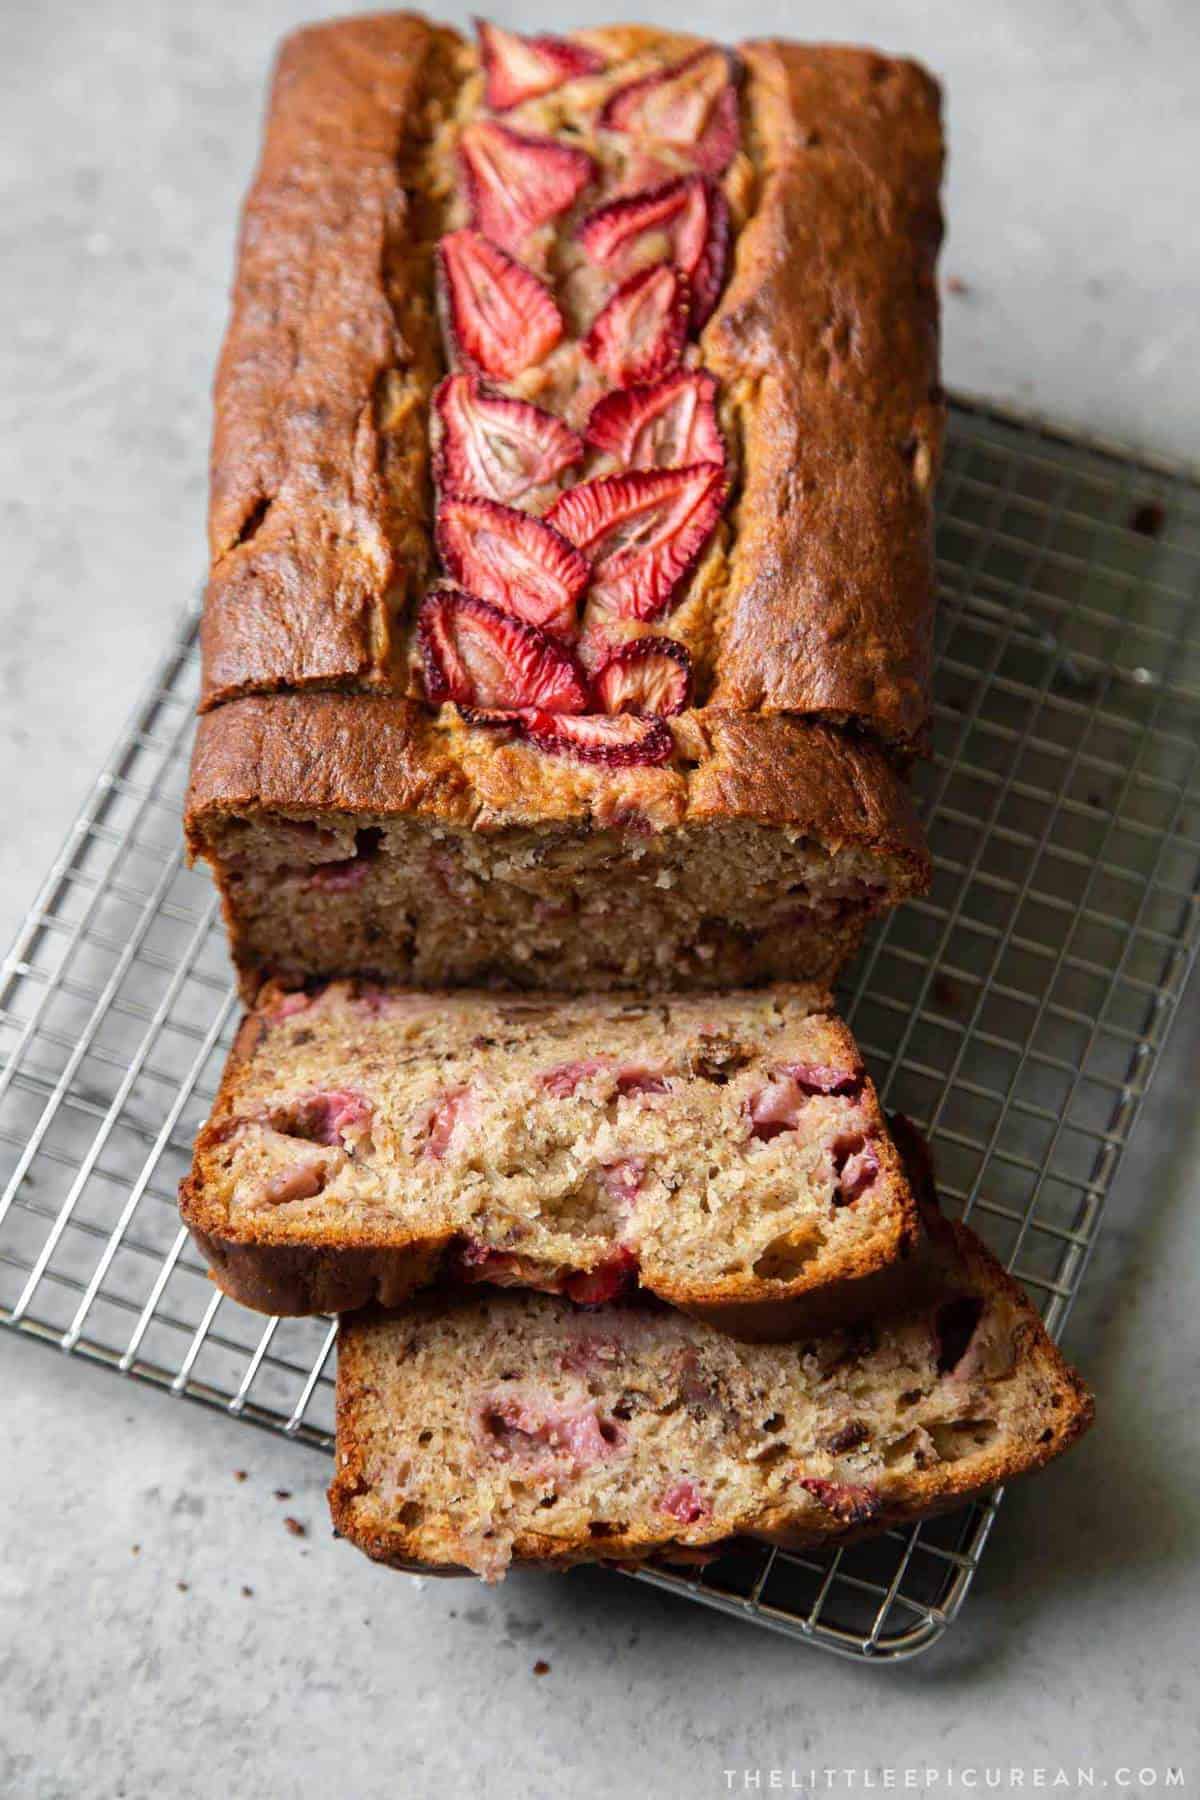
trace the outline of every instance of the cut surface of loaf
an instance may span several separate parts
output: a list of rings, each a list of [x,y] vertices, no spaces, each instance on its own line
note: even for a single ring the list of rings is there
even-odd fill
[[[622,1303],[582,1312],[566,1301],[533,1295],[497,1295],[450,1306],[420,1300],[400,1315],[363,1314],[342,1320],[339,1337],[336,1475],[329,1493],[335,1529],[378,1562],[500,1577],[512,1561],[559,1565],[601,1559],[623,1562],[698,1552],[731,1537],[750,1536],[793,1546],[823,1545],[935,1512],[1043,1464],[1066,1448],[1091,1421],[1091,1399],[1046,1334],[1027,1299],[966,1228],[940,1228],[930,1252],[938,1264],[919,1303],[865,1325],[783,1345],[747,1345],[681,1314]]]
[[[926,727],[932,602],[931,502],[942,434],[935,283],[942,148],[937,87],[917,65],[864,50],[761,40],[731,53],[703,39],[641,26],[583,31],[531,84],[529,45],[487,26],[479,48],[415,14],[395,13],[308,27],[285,41],[276,70],[260,167],[246,205],[231,321],[217,378],[210,520],[212,568],[204,622],[204,705],[254,693],[317,687],[404,693],[435,709],[496,709],[545,756],[663,760],[670,741],[646,720],[685,704],[820,716],[911,750]],[[564,712],[608,721],[580,731],[553,722]]]
[[[690,713],[670,722],[683,754],[679,767],[609,769],[540,756],[534,747],[428,717],[414,702],[325,693],[232,701],[201,719],[188,802],[188,845],[213,865],[246,998],[267,975],[290,980],[361,974],[433,987],[483,982],[548,989],[730,987],[772,979],[829,981],[857,947],[869,921],[929,882],[929,860],[907,787],[881,751],[817,724],[731,713]]]
[[[182,1195],[182,1212],[226,1291],[262,1310],[299,1313],[396,1303],[430,1279],[536,1288],[598,1303],[638,1284],[666,1301],[705,1309],[777,1307],[810,1294],[853,1309],[857,1285],[906,1258],[918,1237],[917,1207],[853,1039],[819,989],[789,988],[655,1001],[599,996],[535,999],[478,992],[433,993],[339,982],[312,993],[267,988],[242,1027]]]

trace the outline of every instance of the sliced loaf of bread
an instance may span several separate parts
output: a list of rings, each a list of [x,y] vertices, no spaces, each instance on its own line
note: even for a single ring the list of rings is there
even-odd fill
[[[937,1223],[919,1256],[928,1278],[909,1304],[888,1317],[787,1344],[748,1344],[666,1308],[622,1302],[586,1312],[559,1298],[493,1293],[448,1306],[423,1299],[398,1315],[366,1314],[342,1321],[339,1344],[336,1475],[329,1495],[336,1530],[377,1561],[497,1579],[513,1561],[562,1566],[593,1559],[635,1563],[654,1555],[690,1559],[738,1534],[794,1546],[821,1545],[940,1511],[1052,1459],[1091,1422],[1091,1398],[1054,1346],[1027,1298],[968,1230]]]
[[[397,1303],[431,1280],[534,1288],[597,1304],[637,1285],[676,1305],[707,1311],[733,1327],[777,1336],[871,1302],[876,1285],[901,1265],[919,1235],[916,1205],[856,1045],[823,991],[801,986],[688,998],[527,997],[479,992],[430,993],[339,982],[310,993],[267,987],[240,1032],[181,1197],[182,1214],[224,1291],[263,1311],[297,1314]]]

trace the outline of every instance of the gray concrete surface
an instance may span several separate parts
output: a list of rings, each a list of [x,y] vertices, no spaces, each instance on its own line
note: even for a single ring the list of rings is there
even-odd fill
[[[1007,1501],[964,1619],[933,1654],[902,1670],[855,1669],[601,1575],[513,1579],[501,1590],[387,1578],[327,1539],[321,1458],[6,1337],[0,1343],[0,1792],[18,1795],[282,1795],[709,1796],[729,1791],[724,1770],[784,1770],[934,1768],[933,1793],[956,1791],[950,1768],[1092,1766],[1116,1792],[1120,1767],[1183,1765],[1188,1789],[1200,1782],[1197,1721],[1196,1181],[1200,1023],[1191,1007],[1138,1136],[1069,1337],[1098,1390],[1101,1424],[1073,1459]],[[152,0],[6,0],[0,11],[0,543],[0,937],[7,941],[201,565],[208,385],[225,306],[236,206],[250,167],[270,46],[306,9],[282,0],[153,5]],[[723,36],[774,30],[877,42],[921,54],[948,82],[951,141],[947,380],[1165,454],[1198,458],[1200,243],[1195,225],[1200,29],[1194,0],[813,0],[802,7],[693,7],[685,23]],[[565,17],[534,3],[519,17],[540,28],[605,16],[599,5]],[[680,20],[666,5],[626,12]]]

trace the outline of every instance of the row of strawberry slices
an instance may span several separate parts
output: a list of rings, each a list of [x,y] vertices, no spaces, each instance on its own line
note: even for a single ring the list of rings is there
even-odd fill
[[[582,342],[585,356],[614,387],[622,388],[659,379],[680,364],[689,337],[698,333],[711,315],[725,277],[730,239],[729,207],[721,190],[707,176],[683,175],[650,189],[606,202],[587,216],[578,231],[585,257],[619,284],[596,316]],[[508,245],[524,246],[532,231],[572,203],[577,189],[561,189],[562,201],[533,203],[513,176],[501,190],[472,183],[474,224],[448,234],[438,247],[441,289],[448,332],[462,360],[495,380],[511,381],[546,359],[565,337],[566,324],[552,293]],[[519,139],[529,157],[584,154],[552,142]],[[507,132],[506,127],[486,122],[469,130]]]
[[[656,71],[614,90],[602,107],[597,120],[598,126],[638,138],[685,148],[699,170],[717,175],[727,167],[738,147],[737,101],[731,78],[731,58],[719,47],[705,45],[666,71]],[[553,36],[522,38],[486,21],[477,22],[485,80],[485,102],[492,112],[506,112],[553,91],[568,81],[604,72],[605,59],[589,46]]]
[[[717,524],[729,488],[711,375],[680,366],[687,340],[710,316],[725,276],[730,236],[728,204],[712,178],[736,149],[736,105],[725,52],[703,50],[676,67],[618,88],[600,110],[599,125],[689,150],[700,169],[599,205],[581,223],[577,238],[587,262],[618,283],[583,340],[583,351],[615,390],[595,403],[581,436],[553,413],[489,387],[483,377],[510,382],[551,354],[567,329],[553,296],[527,265],[546,256],[545,231],[577,202],[599,172],[587,150],[486,118],[465,127],[459,157],[472,222],[439,244],[440,295],[445,323],[462,371],[442,382],[434,401],[438,552],[452,582],[428,595],[417,624],[426,690],[433,702],[454,701],[473,722],[503,725],[539,746],[611,765],[667,761],[673,744],[664,718],[688,704],[691,671],[687,648],[672,638],[646,636],[612,644],[598,619],[652,620],[668,610]],[[603,66],[593,52],[561,39],[526,40],[480,25],[489,106],[502,111]],[[619,470],[557,491],[591,447]],[[577,643],[577,614],[586,594],[591,628]]]

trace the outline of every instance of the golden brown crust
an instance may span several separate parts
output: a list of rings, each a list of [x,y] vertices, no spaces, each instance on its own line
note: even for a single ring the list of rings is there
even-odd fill
[[[1049,1422],[1036,1437],[1026,1437],[1012,1447],[973,1455],[968,1462],[942,1463],[905,1475],[902,1492],[893,1486],[868,1524],[848,1524],[799,1495],[797,1506],[781,1505],[742,1535],[799,1549],[844,1543],[945,1511],[1018,1476],[1035,1471],[1064,1452],[1091,1425],[1095,1403],[1077,1372],[1066,1362],[1025,1293],[967,1227],[956,1225],[937,1228],[950,1237],[962,1276],[959,1286],[1012,1310],[1023,1365],[1034,1374]],[[368,1444],[362,1428],[361,1395],[371,1384],[371,1335],[380,1322],[367,1315],[344,1324],[339,1336],[337,1399],[337,1468],[328,1494],[335,1531],[376,1561],[404,1570],[462,1572],[460,1540],[453,1520],[425,1521],[416,1532],[382,1519],[371,1504],[367,1465]],[[715,1533],[706,1541],[703,1528],[690,1530],[686,1545],[668,1539],[660,1527],[653,1536],[637,1529],[603,1539],[603,1560],[630,1564],[707,1550],[716,1555],[729,1541]],[[522,1532],[512,1543],[512,1563],[558,1568],[596,1559],[596,1540],[569,1543],[536,1532]]]
[[[286,40],[278,60],[261,163],[244,211],[233,312],[216,379],[210,520],[211,577],[203,622],[204,702],[208,706],[238,693],[333,683],[374,685],[388,678],[393,613],[428,579],[426,399],[438,372],[435,323],[429,298],[429,250],[415,195],[405,188],[405,173],[434,129],[437,111],[453,87],[460,39],[414,15],[395,14],[304,29]]]
[[[230,703],[200,720],[186,807],[187,838],[194,856],[206,852],[205,828],[224,815],[282,811],[421,817],[487,831],[552,821],[604,829],[624,809],[636,807],[657,830],[739,820],[781,827],[833,847],[856,846],[897,857],[910,869],[914,888],[928,879],[928,854],[907,787],[885,756],[872,746],[817,723],[706,710],[673,720],[677,760],[662,769],[611,770],[543,755],[529,746],[433,719],[419,703],[393,696],[329,694],[259,696]]]
[[[931,504],[942,430],[934,266],[941,233],[938,197],[942,160],[938,89],[918,66],[865,51],[764,41],[741,46],[744,115],[760,188],[758,205],[739,239],[734,274],[704,340],[705,357],[737,408],[744,468],[712,700],[715,705],[865,720],[887,740],[913,742],[927,718],[933,595]]]
[[[444,1246],[412,1243],[402,1248],[336,1247],[297,1244],[268,1246],[240,1242],[218,1232],[206,1232],[193,1218],[204,1206],[194,1183],[187,1181],[180,1190],[180,1211],[213,1281],[227,1296],[256,1311],[274,1316],[295,1317],[351,1312],[372,1304],[394,1308],[431,1281],[444,1254]]]
[[[932,588],[928,521],[940,432],[934,287],[941,149],[936,88],[915,66],[865,52],[765,42],[743,46],[745,150],[738,179],[752,200],[725,299],[703,337],[702,357],[722,381],[727,427],[736,439],[744,479],[702,608],[713,615],[696,646],[702,699],[722,708],[791,712],[861,724],[906,751],[919,743],[926,718]],[[205,707],[238,695],[301,687],[403,687],[399,624],[433,571],[427,455],[429,395],[442,363],[435,330],[431,245],[439,230],[447,159],[426,159],[474,64],[458,37],[413,15],[385,15],[308,29],[285,44],[272,97],[262,164],[246,210],[232,321],[217,380],[211,540],[214,565],[203,628]],[[610,60],[683,57],[698,41],[634,26],[582,34]]]

